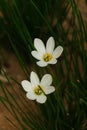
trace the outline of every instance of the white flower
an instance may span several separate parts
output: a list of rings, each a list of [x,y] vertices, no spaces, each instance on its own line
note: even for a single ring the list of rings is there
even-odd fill
[[[39,60],[37,63],[38,66],[44,67],[48,65],[49,64],[56,64],[57,62],[57,58],[59,58],[63,51],[63,47],[62,46],[58,46],[58,47],[54,49],[55,45],[55,42],[53,37],[50,37],[47,42],[46,47],[44,45],[43,41],[37,38],[35,38],[34,43],[34,45],[36,49],[36,51],[32,51],[31,53],[33,57],[34,57],[38,60]]]
[[[45,103],[47,99],[47,96],[46,95],[51,93],[55,91],[55,90],[54,86],[51,86],[52,82],[52,76],[50,74],[46,74],[42,77],[41,81],[39,80],[38,75],[34,72],[32,71],[30,75],[30,82],[26,80],[23,80],[21,83],[24,89],[27,93],[26,94],[27,98],[32,99],[30,100],[35,100],[40,103]]]

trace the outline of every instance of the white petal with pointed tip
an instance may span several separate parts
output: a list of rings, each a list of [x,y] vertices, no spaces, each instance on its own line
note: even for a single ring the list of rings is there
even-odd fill
[[[46,52],[49,53],[53,53],[54,48],[55,46],[55,42],[53,37],[50,37],[47,42],[46,47]]]
[[[28,92],[32,90],[31,88],[32,86],[30,82],[26,80],[24,80],[21,82],[23,89],[27,92]]]
[[[41,67],[43,67],[47,66],[48,63],[43,61],[38,61],[37,64],[38,65]]]
[[[34,43],[34,45],[38,52],[40,52],[42,54],[46,53],[45,52],[45,47],[43,41],[37,38],[35,38]]]
[[[37,86],[39,83],[40,82],[39,79],[38,75],[34,72],[32,71],[30,75],[30,80],[32,85]]]
[[[50,62],[49,60],[49,64],[56,64],[57,62],[57,60],[53,58]]]
[[[42,104],[46,102],[47,98],[43,93],[42,95],[38,96],[36,100],[38,102]]]
[[[35,100],[36,98],[35,94],[32,92],[28,92],[26,95],[27,98],[31,100]]]
[[[33,57],[34,57],[39,60],[41,60],[42,57],[40,53],[39,55],[39,52],[35,51],[32,51],[31,53]]]
[[[55,90],[54,86],[46,86],[48,87],[44,87],[44,90],[45,94],[49,94],[54,92]]]
[[[52,83],[52,76],[50,74],[46,74],[42,77],[41,82],[41,86],[50,86]]]
[[[59,46],[54,50],[53,55],[54,58],[58,58],[62,53],[63,51],[63,47],[61,46]]]

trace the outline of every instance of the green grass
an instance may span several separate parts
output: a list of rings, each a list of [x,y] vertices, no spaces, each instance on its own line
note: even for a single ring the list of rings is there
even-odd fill
[[[9,42],[8,42],[12,50],[15,54],[26,76],[26,79],[29,79],[30,74],[31,70],[28,64],[31,63],[33,66],[33,70],[41,77],[43,74],[48,73],[52,75],[53,79],[53,84],[56,89],[55,93],[51,94],[48,98],[47,102],[45,104],[41,105],[32,101],[35,105],[35,107],[38,111],[38,115],[29,109],[29,102],[26,100],[24,92],[18,81],[13,80],[17,83],[17,87],[20,89],[20,93],[23,95],[19,100],[23,100],[22,105],[26,106],[26,112],[22,111],[20,107],[21,107],[13,96],[8,89],[3,86],[2,81],[0,84],[4,97],[0,97],[1,102],[8,111],[12,114],[19,124],[23,130],[28,130],[30,126],[34,130],[85,130],[84,125],[87,119],[87,90],[86,86],[87,82],[87,50],[85,49],[87,30],[87,23],[83,19],[76,3],[75,0],[47,0],[49,1],[32,0],[28,1],[22,0],[20,2],[17,0],[13,0],[12,3],[7,0],[0,0],[0,9],[5,17],[0,20],[0,27],[2,35],[0,37],[1,43],[4,44],[2,38],[7,37]],[[45,43],[50,36],[53,36],[56,42],[56,46],[62,45],[64,49],[62,56],[58,59],[58,63],[55,65],[51,65],[45,68],[41,68],[36,65],[36,62],[31,55],[31,52],[34,48],[34,44],[33,42],[35,37],[41,38]],[[69,20],[67,17],[72,8],[71,14]],[[66,21],[67,23],[67,27],[63,26]],[[7,118],[11,123],[15,126],[14,122],[11,121]],[[15,94],[16,92],[13,86],[12,87]],[[6,73],[5,76],[9,79]],[[21,112],[18,111],[21,110]]]

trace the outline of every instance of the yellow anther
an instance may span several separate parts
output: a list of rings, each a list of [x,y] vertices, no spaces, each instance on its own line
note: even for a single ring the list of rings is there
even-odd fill
[[[47,62],[51,60],[52,59],[52,55],[48,53],[47,53],[45,54],[44,54],[43,58],[45,62]]]
[[[35,87],[34,91],[36,95],[41,95],[43,92],[40,86],[36,86],[38,87]]]

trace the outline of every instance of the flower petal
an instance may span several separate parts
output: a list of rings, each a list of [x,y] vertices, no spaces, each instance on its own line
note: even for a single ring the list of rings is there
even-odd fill
[[[32,91],[32,86],[30,82],[26,80],[24,80],[21,82],[23,89],[27,92]]]
[[[42,77],[41,82],[41,86],[45,86],[43,87],[47,86],[50,86],[52,83],[52,76],[50,74],[46,74]]]
[[[48,86],[44,88],[44,93],[47,94],[53,93],[55,91],[55,87],[53,86]]]
[[[54,58],[58,58],[62,53],[63,51],[63,47],[61,46],[59,46],[54,50],[53,55]]]
[[[38,102],[42,104],[46,102],[47,98],[43,93],[42,95],[38,96],[36,100]]]
[[[46,52],[50,53],[54,53],[53,52],[55,46],[55,42],[53,37],[50,37],[47,42],[46,47]]]
[[[47,63],[52,64],[56,64],[57,62],[57,61],[54,57],[52,60]]]
[[[40,82],[39,79],[38,75],[34,72],[32,71],[30,75],[30,80],[32,85],[37,86],[39,83]]]
[[[32,51],[31,53],[33,57],[34,57],[39,60],[41,60],[41,56],[42,57],[37,51]]]
[[[43,67],[47,66],[49,64],[46,62],[42,61],[38,61],[37,64],[38,66]]]
[[[37,50],[40,54],[44,54],[45,52],[45,47],[43,41],[37,38],[35,38],[34,43],[34,45]]]
[[[36,98],[35,94],[32,92],[28,92],[26,95],[27,98],[31,100],[35,100]]]

